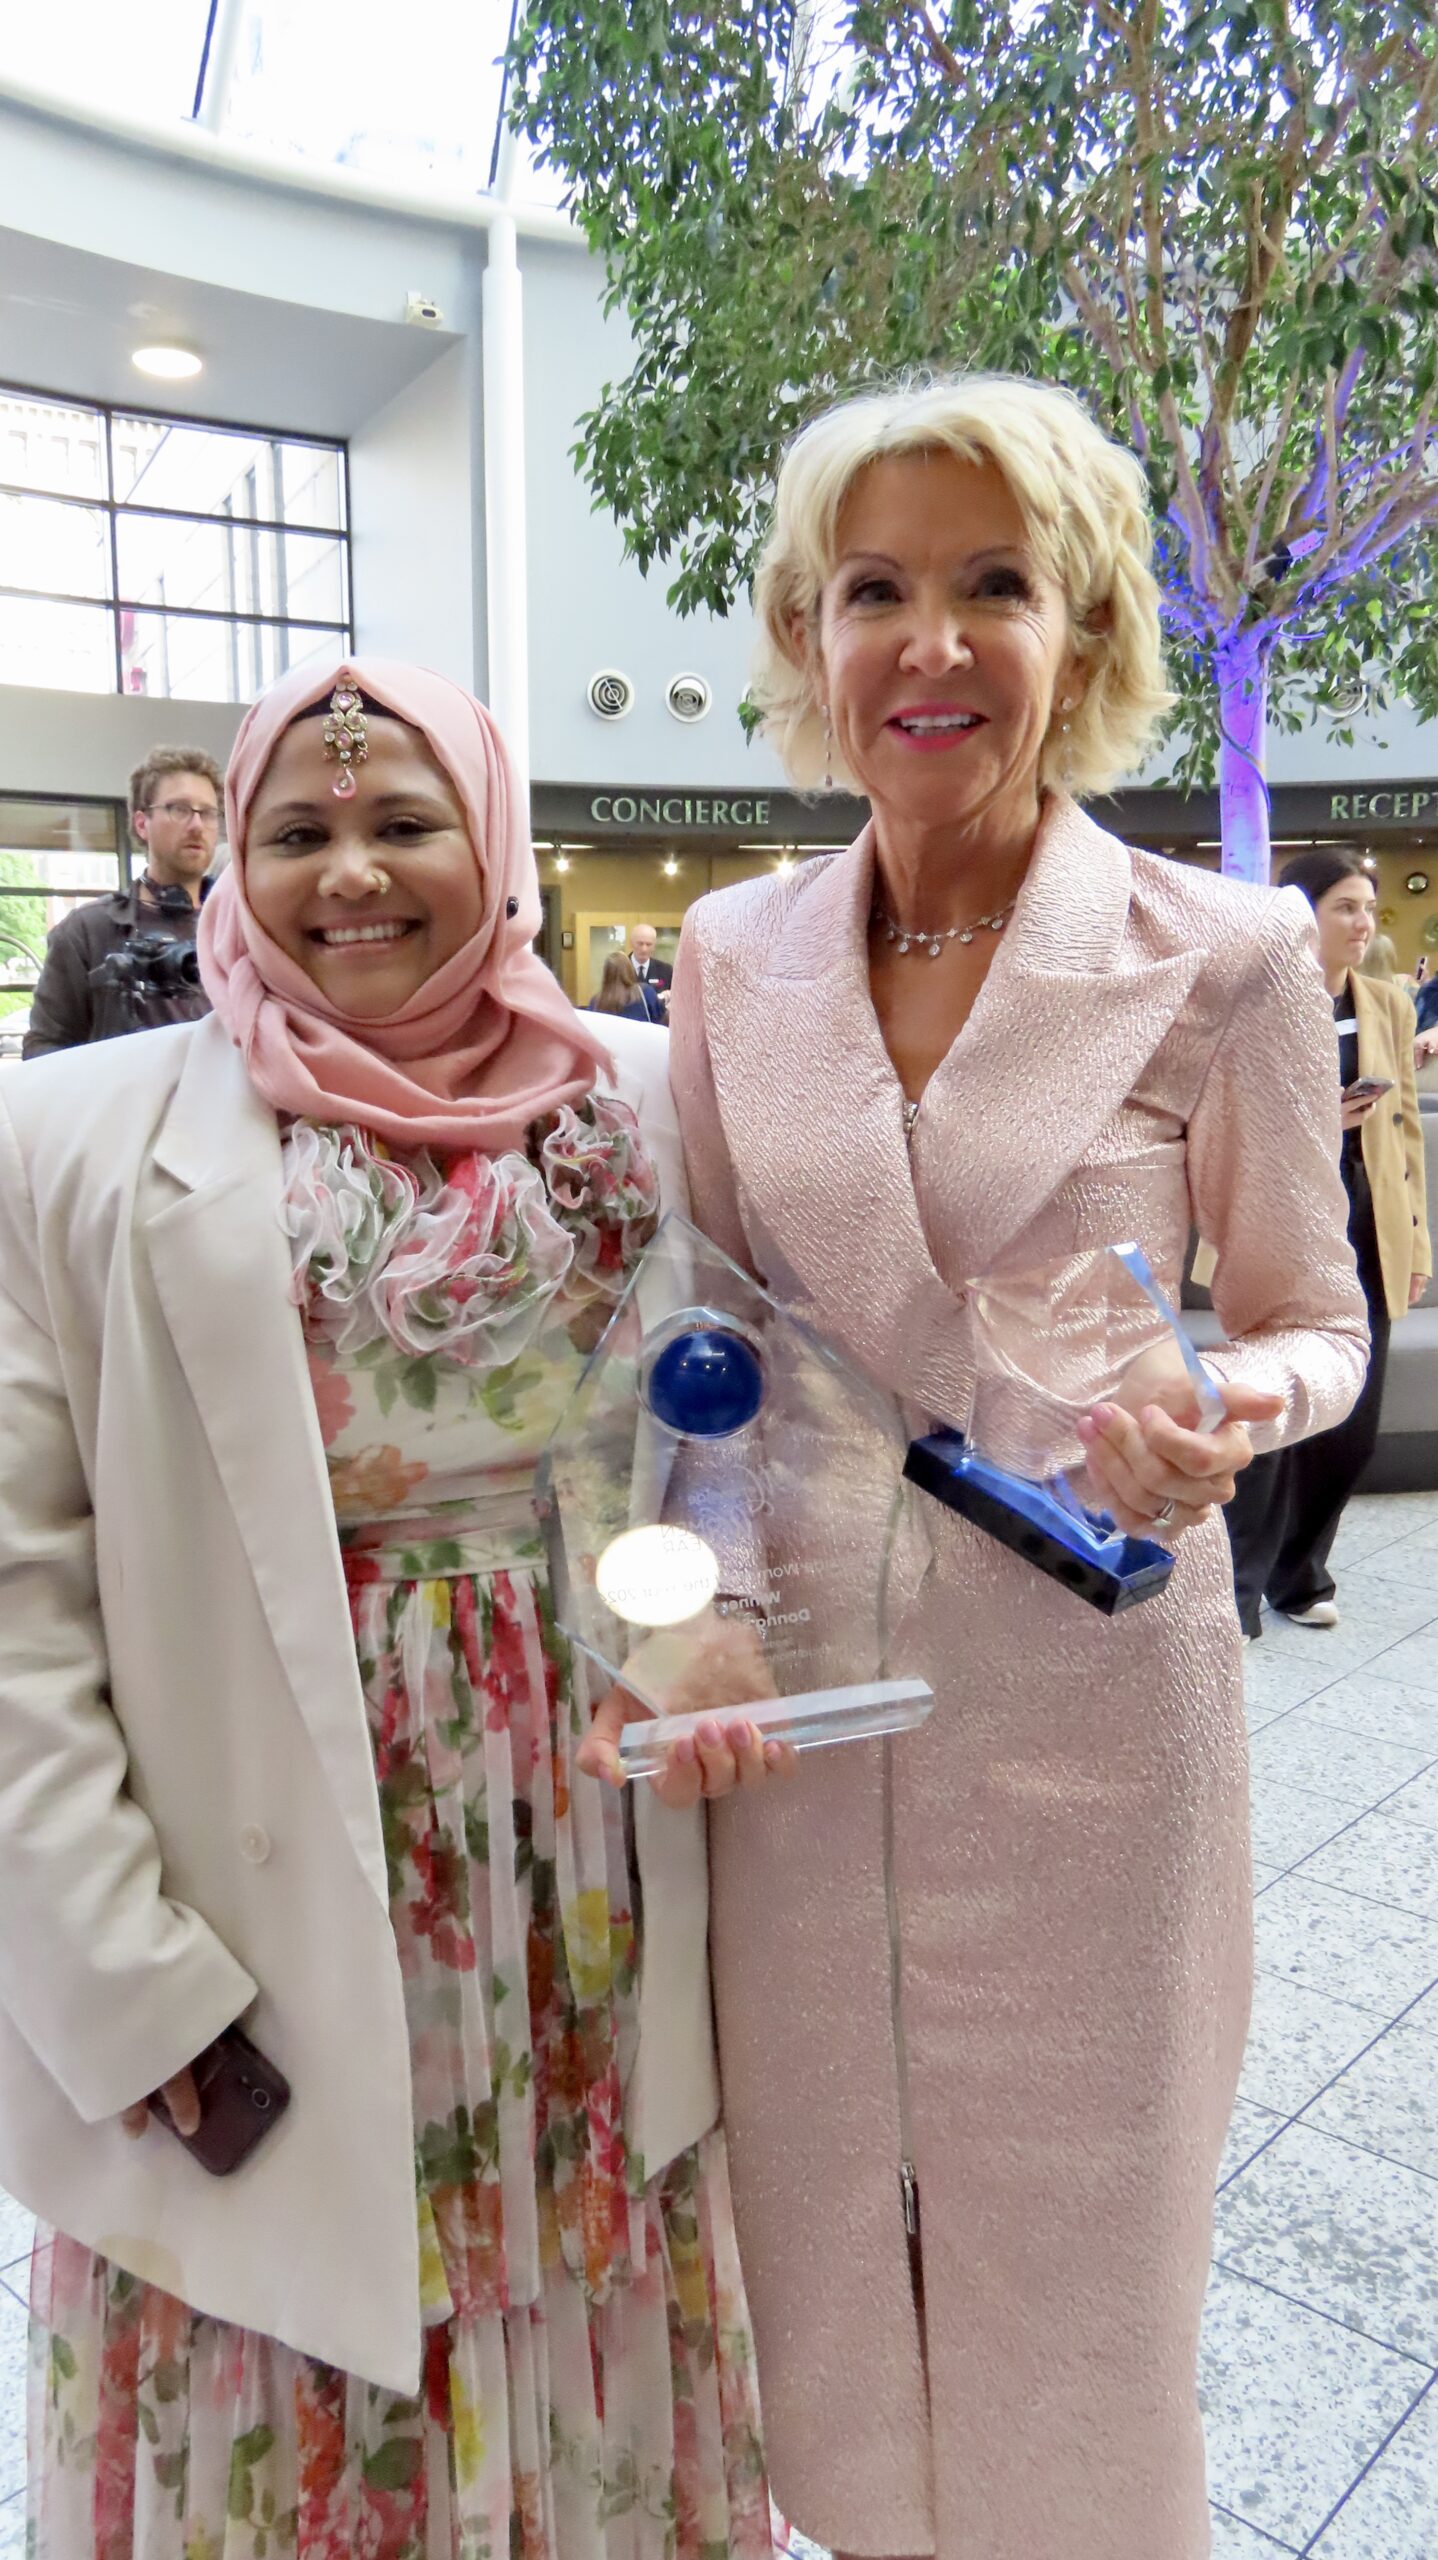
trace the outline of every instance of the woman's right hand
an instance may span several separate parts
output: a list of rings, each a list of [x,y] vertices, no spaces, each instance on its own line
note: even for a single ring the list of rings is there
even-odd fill
[[[1344,1132],[1360,1127],[1376,1107],[1377,1096],[1354,1099],[1343,1099],[1341,1106],[1341,1127]]]
[[[147,2131],[153,2108],[162,2104],[178,2132],[188,2139],[199,2130],[201,2111],[193,2071],[187,2067],[165,2082],[161,2088],[145,2101],[137,2102],[122,2113],[120,2120],[127,2135],[136,2140]]]

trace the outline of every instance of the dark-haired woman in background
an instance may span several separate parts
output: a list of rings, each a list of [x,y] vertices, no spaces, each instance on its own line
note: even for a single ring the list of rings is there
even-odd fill
[[[1343,1510],[1376,1447],[1390,1327],[1422,1296],[1431,1274],[1422,1141],[1414,1076],[1414,1011],[1402,983],[1365,974],[1361,967],[1375,930],[1375,889],[1357,854],[1317,848],[1290,860],[1279,875],[1280,885],[1301,888],[1316,912],[1320,962],[1337,1021],[1343,1128],[1341,1172],[1349,1200],[1349,1232],[1369,1310],[1372,1347],[1366,1385],[1347,1419],[1329,1430],[1257,1458],[1240,1478],[1225,1512],[1233,1554],[1236,1602],[1245,1639],[1259,1636],[1262,1601],[1301,1625],[1333,1627],[1339,1616],[1328,1559]]]

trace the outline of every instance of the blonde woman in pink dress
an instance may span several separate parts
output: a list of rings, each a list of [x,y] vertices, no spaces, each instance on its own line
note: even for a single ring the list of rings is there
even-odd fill
[[[714,1963],[726,2115],[776,2500],[808,2535],[842,2552],[962,2560],[1200,2560],[1210,2547],[1195,2370],[1215,2177],[1244,2041],[1250,1980],[1250,1874],[1239,1644],[1220,1508],[1252,1452],[1327,1427],[1351,1406],[1363,1374],[1366,1333],[1339,1188],[1331,1023],[1304,906],[1126,848],[1078,805],[1135,764],[1165,699],[1142,475],[1065,393],[1024,382],[976,379],[860,399],[817,420],[788,453],[760,577],[757,700],[798,784],[841,778],[869,796],[873,821],[847,852],[706,897],[688,917],[675,981],[673,1077],[696,1215],[712,1235],[906,1403],[915,1429],[964,1420],[971,1369],[968,1283],[1136,1237],[1175,1292],[1192,1223],[1217,1244],[1225,1422],[1204,1438],[1185,1386],[1089,1420],[1089,1462],[1119,1521],[1177,1549],[1167,1592],[1111,1622],[954,1514],[930,1508],[937,1567],[895,1650],[937,1693],[920,1734],[815,1755],[792,1790],[720,1806],[711,1822]]]
[[[231,869],[207,908],[201,948],[212,1019],[26,1068],[0,1107],[0,2183],[42,2217],[32,2273],[30,2560],[689,2560],[768,2553],[768,2507],[709,2036],[701,1792],[766,1775],[752,1740],[688,1756],[631,1813],[576,1766],[588,1705],[556,1620],[535,1504],[534,1461],[658,1215],[685,1195],[658,1033],[582,1020],[531,951],[540,905],[527,829],[501,741],[479,703],[418,669],[364,662],[291,675],[248,714],[227,777]],[[290,2107],[232,2176],[209,2176],[160,2119],[196,2129],[195,2063],[237,2019],[291,2087]]]

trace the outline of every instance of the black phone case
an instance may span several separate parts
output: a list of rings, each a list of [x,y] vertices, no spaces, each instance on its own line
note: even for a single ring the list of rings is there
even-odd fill
[[[155,2112],[199,2166],[214,2176],[228,2176],[240,2167],[284,2115],[292,2094],[284,2075],[265,2057],[239,2027],[231,2026],[192,2064],[201,2110],[201,2122],[194,2136],[181,2135],[161,2102]]]

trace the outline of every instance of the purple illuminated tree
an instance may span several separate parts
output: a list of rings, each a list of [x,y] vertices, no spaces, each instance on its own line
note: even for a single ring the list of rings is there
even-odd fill
[[[512,54],[517,116],[558,167],[635,337],[632,369],[580,423],[578,456],[641,564],[674,563],[674,602],[726,610],[750,574],[779,445],[824,395],[902,366],[968,364],[1031,371],[1069,383],[1142,458],[1154,500],[1177,708],[1167,761],[1177,782],[1220,784],[1224,868],[1258,880],[1268,876],[1267,731],[1321,726],[1339,738],[1394,695],[1438,712],[1438,19],[1429,1],[1037,0],[672,7],[655,0],[554,0],[524,12]]]

